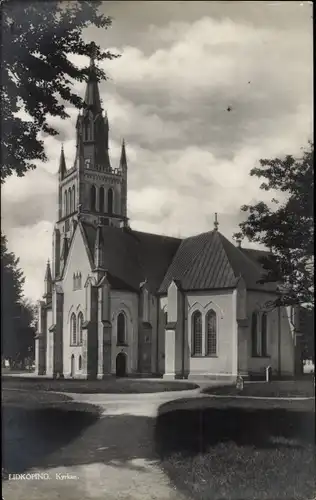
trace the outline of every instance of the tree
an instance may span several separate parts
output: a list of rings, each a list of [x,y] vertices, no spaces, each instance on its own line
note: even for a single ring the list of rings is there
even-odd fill
[[[100,47],[92,43],[85,43],[82,36],[83,29],[90,25],[106,29],[112,24],[111,18],[99,13],[98,9],[102,2],[98,1],[79,1],[65,2],[55,1],[3,0],[1,5],[2,21],[1,54],[2,61],[1,88],[1,108],[2,126],[1,134],[2,146],[1,183],[14,172],[21,177],[30,169],[35,169],[34,160],[47,161],[43,141],[38,134],[58,135],[57,130],[49,124],[48,117],[69,118],[64,105],[70,103],[79,109],[83,106],[83,100],[73,91],[73,83],[82,81],[87,78],[89,67],[81,69],[71,62],[67,56],[71,54],[91,56],[93,52],[95,60],[111,59],[118,56],[108,51],[101,51]],[[96,74],[98,80],[107,79],[104,71],[98,68]],[[21,111],[26,112],[29,119],[21,118]]]
[[[1,234],[1,307],[2,355],[6,358],[14,358],[18,351],[17,330],[20,313],[20,303],[23,293],[23,286],[25,279],[21,270],[18,266],[19,260],[13,252],[9,252],[5,235]]]
[[[16,330],[17,342],[17,351],[15,359],[16,362],[20,363],[21,367],[24,368],[26,360],[34,360],[35,350],[35,306],[27,299],[23,298],[19,304],[19,316],[17,322]]]
[[[264,159],[260,160],[260,167],[252,168],[250,175],[265,179],[260,188],[266,191],[278,191],[282,193],[283,201],[272,198],[271,202],[272,208],[263,202],[252,205],[244,205],[240,209],[248,214],[248,219],[240,224],[241,232],[234,234],[235,238],[247,237],[251,242],[256,242],[263,245],[271,250],[269,256],[261,259],[264,271],[261,282],[279,282],[281,292],[274,305],[289,305],[304,304],[309,308],[313,308],[314,288],[314,233],[313,200],[314,181],[313,172],[313,162],[314,148],[313,143],[309,142],[308,147],[302,150],[302,155],[299,159],[287,154],[286,158]]]
[[[26,358],[34,359],[35,313],[34,305],[23,297],[23,287],[25,279],[22,271],[19,267],[19,260],[14,253],[9,251],[7,245],[7,240],[5,235],[1,234],[1,329],[2,333],[1,337],[2,357],[10,360],[10,365],[19,362],[23,364]]]

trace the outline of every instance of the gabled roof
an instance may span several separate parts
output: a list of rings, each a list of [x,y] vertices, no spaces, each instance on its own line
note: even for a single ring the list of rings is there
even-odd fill
[[[113,287],[123,288],[138,291],[141,282],[147,280],[148,286],[151,292],[156,292],[179,246],[181,240],[174,238],[140,232],[129,229],[123,229],[110,226],[102,226],[102,232],[104,247],[103,264],[109,275],[109,280]],[[81,221],[88,247],[92,256],[94,255],[94,248],[96,236],[96,226],[85,221]]]
[[[267,252],[238,248],[226,239],[222,234],[215,230],[182,240],[175,238],[135,231],[128,228],[123,229],[105,225],[102,229],[102,236],[104,243],[103,265],[108,274],[109,281],[114,288],[138,291],[141,283],[147,280],[148,287],[151,292],[165,294],[172,280],[179,280],[182,290],[206,290],[235,288],[239,279],[243,278],[248,290],[253,290],[275,292],[275,284],[269,283],[262,285],[258,283],[262,275],[262,267],[258,262],[258,258]],[[94,248],[96,236],[96,226],[85,221],[81,222],[90,255],[94,257]]]
[[[267,284],[261,285],[257,283],[262,274],[262,267],[240,249],[236,247],[217,231],[216,230],[209,232],[200,234],[183,240],[159,288],[159,293],[166,293],[170,284],[173,279],[180,280],[183,290],[201,290],[222,289],[235,288],[240,277],[244,279],[247,289],[256,290],[274,291],[275,287],[274,284]]]

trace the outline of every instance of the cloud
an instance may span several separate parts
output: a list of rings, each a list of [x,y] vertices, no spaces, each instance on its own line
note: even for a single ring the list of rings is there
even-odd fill
[[[184,9],[181,2],[140,2],[141,10],[125,2],[105,2],[101,5],[115,20],[112,28],[105,33],[89,28],[85,36],[96,40],[102,47],[122,54],[121,58],[104,62],[104,68],[111,78],[99,86],[110,124],[110,151],[113,167],[118,164],[122,137],[126,139],[128,160],[128,209],[132,228],[184,237],[213,228],[214,212],[218,213],[221,231],[230,239],[244,216],[240,211],[240,205],[260,200],[269,201],[273,194],[259,191],[260,180],[249,176],[250,169],[261,159],[287,154],[298,154],[312,134],[312,29],[310,13],[285,2],[286,7],[271,9],[259,4],[242,4],[206,2],[186,2]],[[10,177],[2,190],[2,208],[3,228],[8,237],[10,248],[19,255],[27,278],[24,292],[33,298],[41,296],[46,259],[51,256],[51,227],[56,218],[57,174],[61,141],[64,145],[67,165],[72,166],[75,153],[75,124],[78,110],[67,108],[70,118],[64,121],[49,118],[61,133],[56,137],[44,137],[49,161],[23,178]],[[72,60],[81,66],[87,64],[85,58],[76,57]],[[84,84],[76,84],[75,90],[83,95]]]

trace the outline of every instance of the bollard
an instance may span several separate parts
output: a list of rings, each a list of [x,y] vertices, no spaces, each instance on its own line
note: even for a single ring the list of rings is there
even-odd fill
[[[244,385],[244,381],[242,376],[237,376],[236,381],[236,386],[237,390],[243,390]]]
[[[266,382],[270,382],[271,380],[272,370],[271,366],[267,366],[266,369]]]

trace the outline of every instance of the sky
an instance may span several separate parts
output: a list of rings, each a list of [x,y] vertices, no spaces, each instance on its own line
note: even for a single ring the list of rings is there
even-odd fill
[[[260,180],[249,176],[250,170],[263,158],[272,158],[286,154],[300,155],[302,149],[312,137],[312,83],[312,2],[264,2],[104,1],[101,10],[113,18],[112,27],[106,31],[91,27],[83,34],[88,42],[93,40],[103,48],[121,54],[120,58],[102,63],[109,78],[100,85],[100,92],[110,125],[110,153],[113,167],[118,166],[121,140],[125,137],[128,160],[128,214],[132,228],[142,231],[184,237],[213,229],[214,213],[218,213],[219,229],[230,241],[245,215],[240,209],[242,205],[262,200],[268,202],[274,195],[260,190]],[[45,138],[45,147],[49,161],[22,178],[10,177],[2,188],[2,230],[7,235],[9,248],[20,258],[20,265],[26,276],[25,295],[34,301],[42,298],[46,260],[52,256],[52,232],[57,213],[57,174],[60,149],[63,141],[68,167],[72,164],[75,152],[75,124],[77,110],[69,108],[70,119],[51,121],[60,132],[58,136]],[[76,84],[76,90],[83,96],[85,84]],[[75,60],[80,66],[88,62],[78,56]]]

